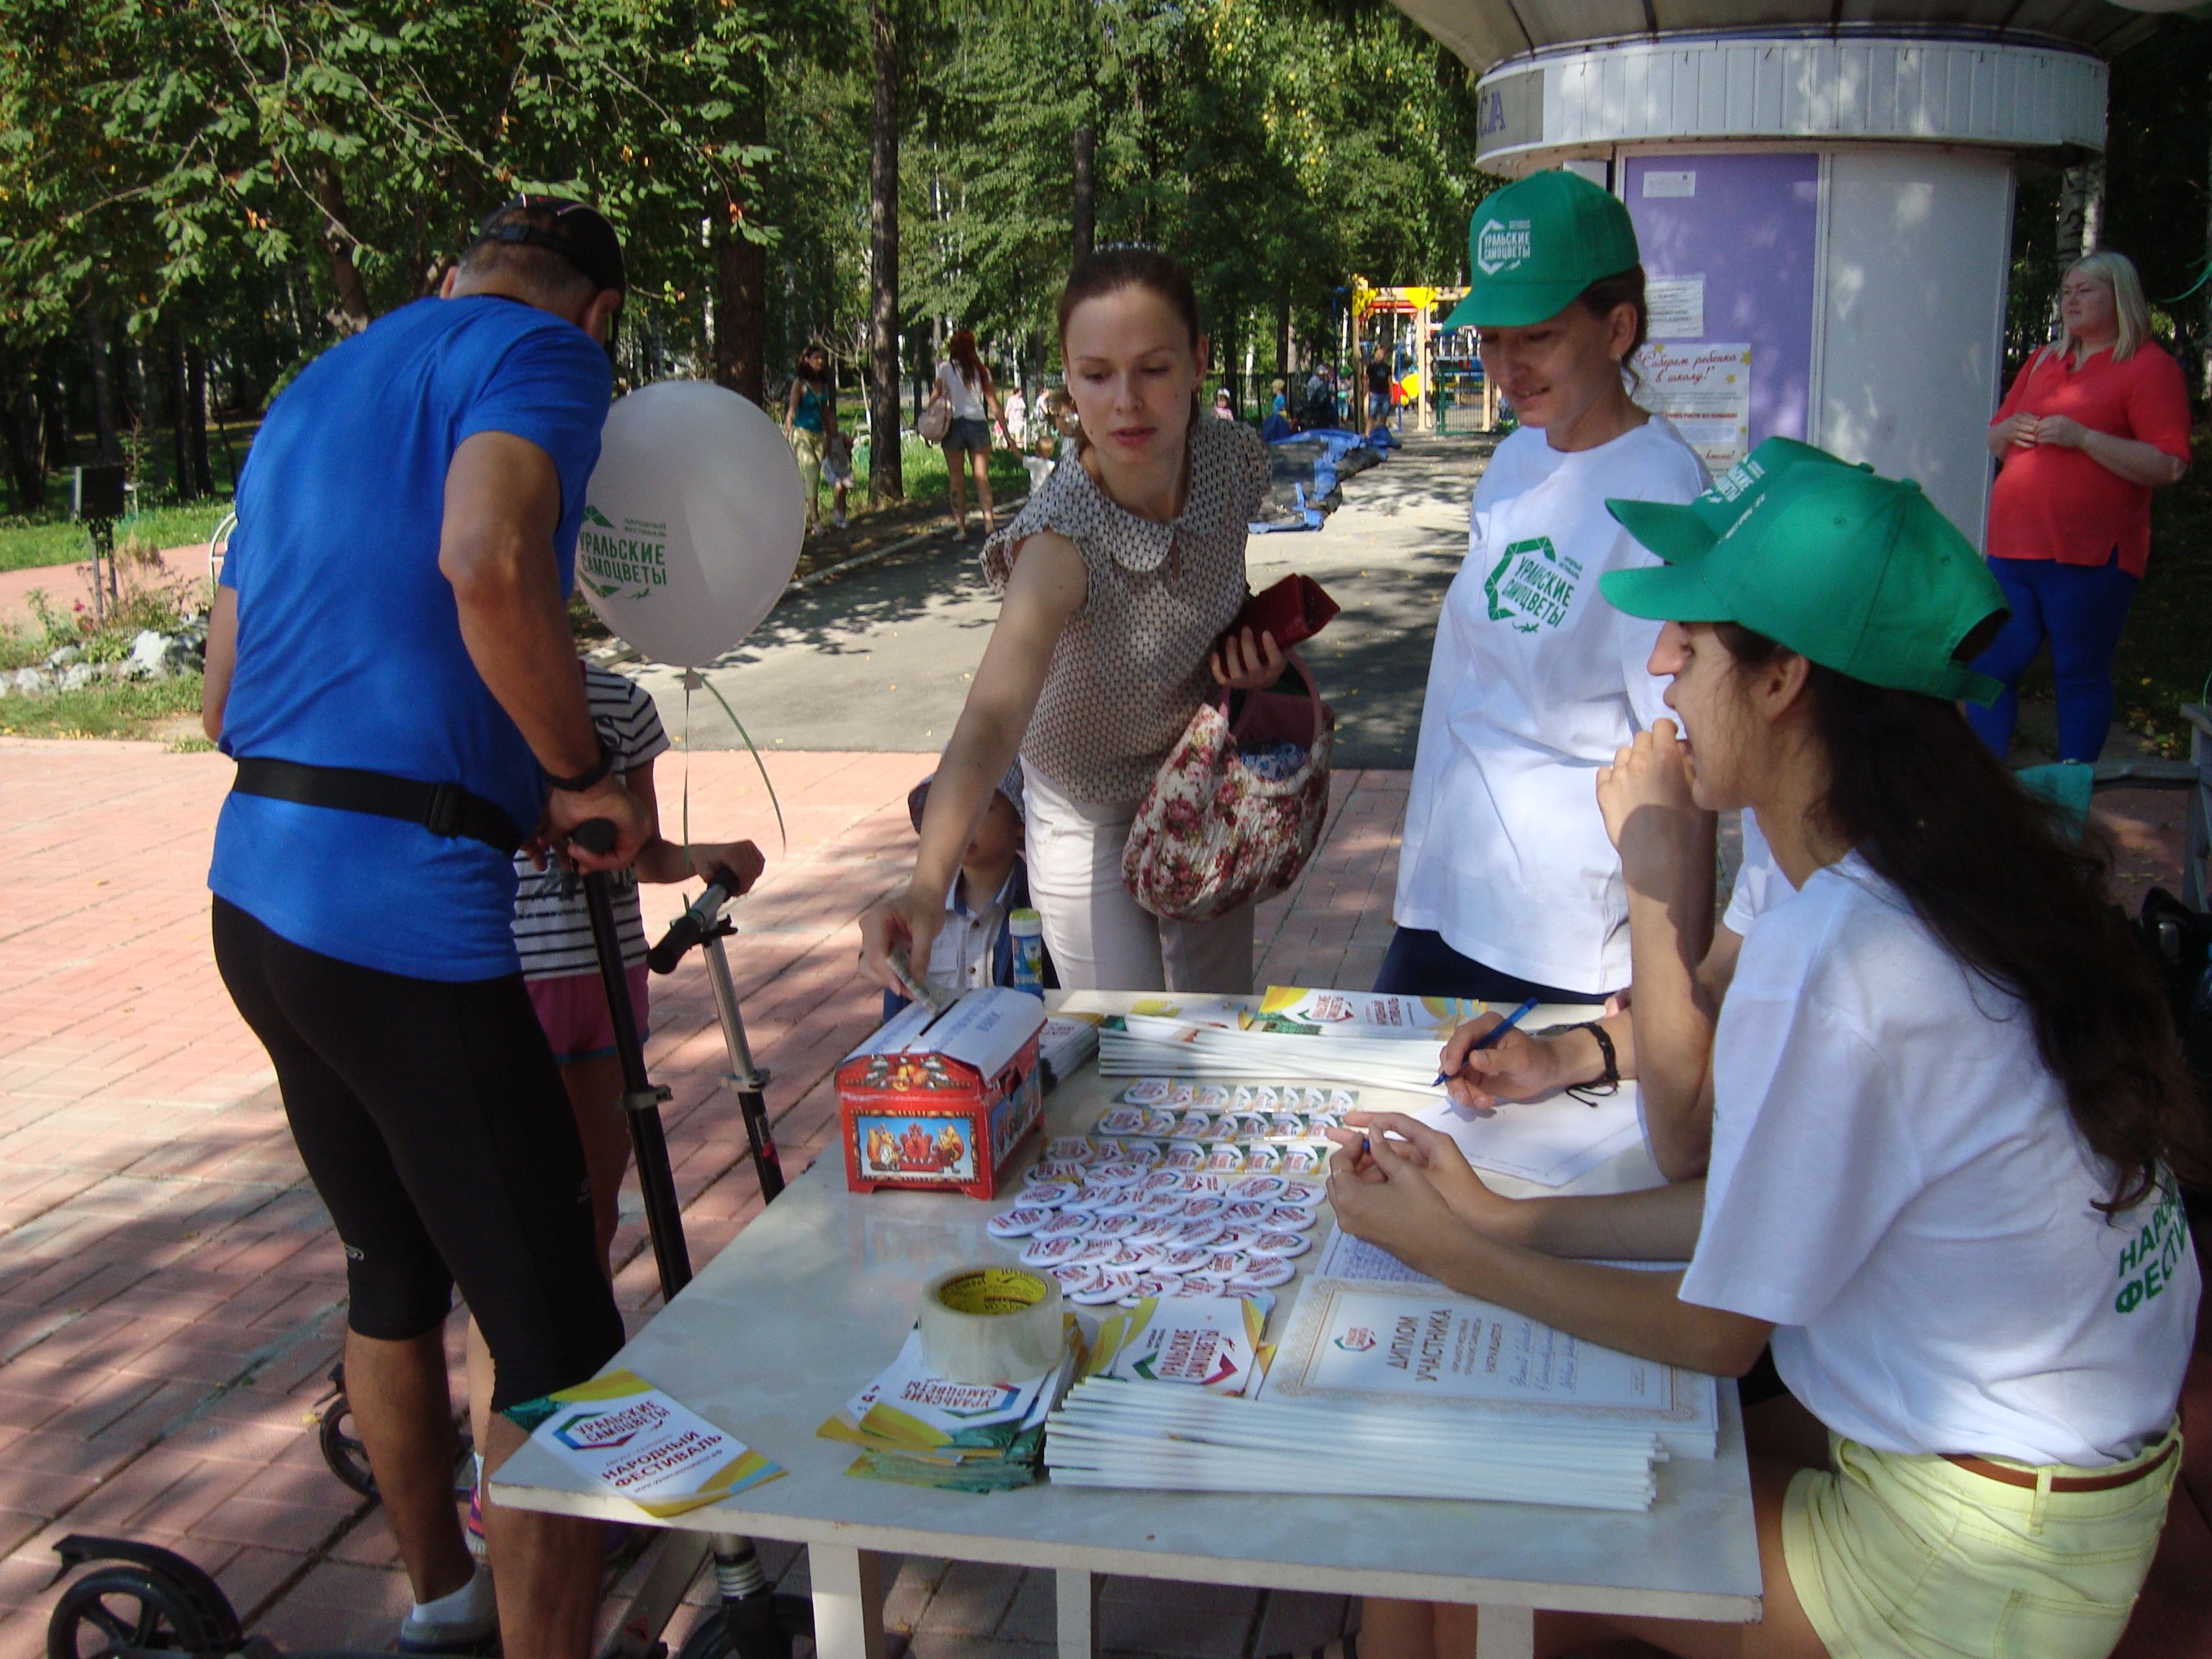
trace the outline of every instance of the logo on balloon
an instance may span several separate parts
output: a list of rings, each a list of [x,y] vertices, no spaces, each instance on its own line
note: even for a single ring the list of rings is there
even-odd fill
[[[652,589],[668,586],[666,551],[668,535],[666,524],[629,518],[618,527],[594,506],[586,504],[578,541],[578,573],[592,592],[605,599],[620,593],[635,600],[647,597]]]

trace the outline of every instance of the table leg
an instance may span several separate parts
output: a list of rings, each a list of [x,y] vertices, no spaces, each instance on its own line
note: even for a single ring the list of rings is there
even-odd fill
[[[809,1545],[809,1564],[814,1615],[816,1651],[819,1659],[884,1659],[884,1655],[882,1555],[832,1545]]]
[[[1533,1607],[1483,1605],[1480,1613],[1474,1659],[1532,1659],[1534,1650]]]
[[[1094,1659],[1097,1653],[1097,1611],[1103,1578],[1081,1570],[1063,1569],[1055,1571],[1058,1646],[1058,1659]]]

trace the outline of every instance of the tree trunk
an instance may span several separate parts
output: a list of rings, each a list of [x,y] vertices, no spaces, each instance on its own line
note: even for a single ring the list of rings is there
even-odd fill
[[[101,464],[115,464],[122,460],[113,364],[106,325],[96,296],[86,310],[86,335],[90,364],[96,436],[96,460]]]
[[[33,390],[40,406],[45,440],[45,466],[49,471],[64,469],[70,464],[72,436],[69,395],[53,364],[57,349],[50,343],[41,356],[33,380]]]
[[[364,330],[372,319],[366,285],[353,259],[356,239],[350,230],[342,184],[334,167],[325,163],[314,171],[314,191],[322,217],[318,234],[327,259],[336,303],[330,314],[331,324],[343,337]]]
[[[714,343],[717,381],[760,405],[766,405],[765,349],[767,328],[767,250],[744,234],[752,207],[745,202],[726,203],[722,239],[718,250]],[[738,142],[749,147],[764,147],[767,141],[766,88],[759,64],[748,66],[737,97],[734,132]]]
[[[194,500],[198,492],[195,489],[187,407],[190,388],[190,369],[181,333],[172,331],[168,343],[164,403],[167,404],[173,453],[173,477],[179,501]]]
[[[204,351],[195,344],[186,346],[188,369],[186,392],[187,434],[195,498],[212,495],[215,489],[210,458],[207,428],[209,384],[207,359]]]
[[[900,62],[891,0],[872,0],[868,10],[874,63],[871,124],[870,202],[872,290],[871,300],[871,343],[868,402],[871,444],[870,495],[872,503],[902,501],[905,496],[899,430],[899,331],[898,224]]]
[[[1090,255],[1095,246],[1095,129],[1087,122],[1076,125],[1073,139],[1072,240],[1073,258],[1078,262]]]
[[[27,515],[44,508],[46,468],[43,408],[30,380],[26,379],[17,384],[0,404],[0,435],[4,435],[9,476],[16,512]]]
[[[1287,380],[1292,371],[1291,349],[1291,304],[1286,292],[1279,301],[1277,317],[1276,362],[1277,374]]]

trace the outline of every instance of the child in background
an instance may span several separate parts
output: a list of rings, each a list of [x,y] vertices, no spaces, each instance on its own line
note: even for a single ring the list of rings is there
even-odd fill
[[[1018,758],[1008,771],[963,854],[960,872],[946,898],[947,920],[935,939],[923,976],[929,985],[957,993],[987,986],[1012,986],[1014,981],[1013,944],[1008,925],[1013,910],[1030,907],[1026,864],[1022,852],[1025,830],[1023,769]],[[919,783],[908,795],[909,815],[918,835],[933,776]],[[908,1006],[909,1000],[888,990],[883,998],[886,1021]],[[1048,958],[1043,981],[1049,988],[1057,986]]]
[[[623,1083],[609,1008],[580,883],[556,863],[537,864],[527,852],[518,854],[514,934],[526,988],[559,1066],[584,1148],[601,1255],[611,1279],[611,1249],[618,1219],[618,1194],[630,1154],[629,1130],[620,1100]],[[640,850],[635,870],[611,877],[613,907],[640,1041],[648,1031],[647,942],[638,897],[638,881],[672,884],[726,869],[736,878],[738,892],[748,890],[765,867],[763,857],[751,842],[678,846],[656,832]],[[613,775],[650,810],[656,807],[653,762],[670,746],[648,693],[627,677],[580,663],[591,717],[613,757]],[[490,1354],[471,1319],[467,1348],[471,1417],[477,1446],[483,1446],[493,1383]],[[482,1463],[467,1526],[471,1551],[482,1549]]]

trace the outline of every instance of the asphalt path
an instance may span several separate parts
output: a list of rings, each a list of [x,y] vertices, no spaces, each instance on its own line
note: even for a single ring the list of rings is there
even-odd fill
[[[741,647],[706,673],[762,750],[939,751],[951,733],[998,610],[976,563],[977,545],[941,538],[787,598]],[[1437,610],[1465,552],[1467,505],[1487,449],[1466,437],[1421,439],[1344,485],[1345,503],[1320,532],[1253,536],[1247,549],[1250,582],[1255,592],[1294,570],[1314,576],[1344,609],[1304,653],[1338,720],[1337,765],[1346,768],[1411,768]],[[649,666],[632,670],[653,694],[672,735],[697,750],[740,747],[738,732],[712,696],[684,692],[676,671]]]

